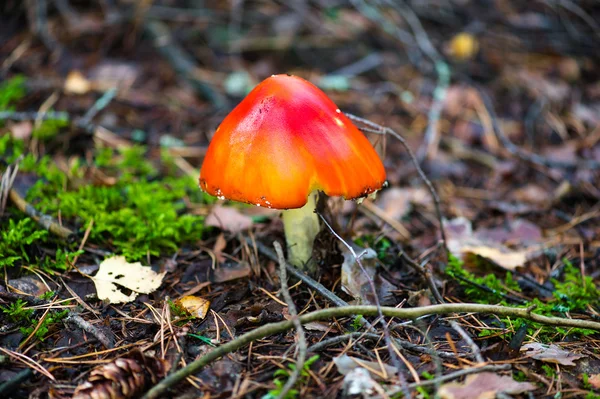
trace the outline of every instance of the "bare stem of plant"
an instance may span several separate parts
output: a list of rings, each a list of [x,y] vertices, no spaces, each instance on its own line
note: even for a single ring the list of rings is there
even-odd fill
[[[280,276],[281,292],[288,306],[288,311],[297,333],[298,339],[297,350],[298,348],[298,354],[295,368],[289,376],[288,379],[277,397],[279,399],[285,398],[287,394],[295,385],[303,369],[306,358],[307,350],[307,345],[305,332],[298,318],[297,310],[289,291],[287,283],[286,262],[281,246],[278,242],[274,242],[273,244],[278,257],[280,269]]]
[[[447,240],[441,210],[440,199],[433,185],[422,170],[416,157],[404,138],[392,129],[391,128],[382,126],[371,121],[351,114],[345,113],[348,118],[352,120],[361,123],[367,127],[360,127],[361,130],[383,135],[389,134],[398,140],[406,150],[420,177],[426,185],[432,197],[440,229],[440,233],[442,244],[447,255],[448,253]]]

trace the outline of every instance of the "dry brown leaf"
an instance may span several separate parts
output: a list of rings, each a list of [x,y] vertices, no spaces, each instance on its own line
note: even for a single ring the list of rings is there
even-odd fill
[[[253,224],[252,218],[239,212],[237,209],[231,207],[227,207],[216,205],[212,209],[205,221],[205,226],[210,226],[217,227],[223,230],[235,233],[251,228]]]
[[[536,256],[542,248],[541,241],[541,232],[539,228],[531,223],[519,220],[511,221],[509,231],[503,228],[491,229],[480,229],[474,232],[470,221],[461,217],[445,222],[446,230],[448,237],[448,246],[449,250],[467,262],[475,255],[485,258],[503,268],[509,270],[513,270],[519,266],[523,266],[526,261]],[[507,247],[503,242],[516,241],[524,248],[514,249]]]
[[[177,306],[191,316],[201,319],[204,319],[210,307],[210,301],[193,295],[187,295],[175,301],[175,305]]]
[[[474,374],[467,376],[464,382],[455,382],[442,385],[438,391],[439,397],[443,399],[494,399],[498,393],[515,394],[531,391],[536,389],[535,385],[528,382],[519,382],[515,381],[509,376],[501,376],[497,374],[489,372],[481,372],[483,373]]]
[[[585,355],[577,354],[567,351],[554,344],[549,345],[538,343],[529,343],[521,347],[521,352],[526,352],[525,355],[530,356],[535,359],[545,362],[559,364],[565,366],[575,366],[574,360],[577,360],[585,357]]]
[[[128,263],[123,256],[116,256],[104,260],[99,266],[98,274],[91,278],[96,286],[98,299],[106,300],[110,303],[120,303],[133,301],[140,293],[148,294],[159,288],[166,273],[167,272],[158,273],[146,266],[142,266],[140,262]],[[132,291],[129,295],[123,293],[120,286]]]
[[[592,387],[596,389],[600,389],[600,374],[594,374],[590,376],[589,375],[588,382]]]
[[[413,203],[426,204],[431,202],[428,192],[424,189],[420,188],[413,189],[409,188],[400,188],[392,187],[381,193],[375,202],[377,206],[383,210],[392,219],[399,220],[405,216],[411,211]]]
[[[226,259],[223,255],[223,250],[226,248],[227,242],[225,238],[223,233],[222,233],[217,236],[217,238],[214,244],[212,249],[216,258],[219,264],[220,263],[224,263]]]

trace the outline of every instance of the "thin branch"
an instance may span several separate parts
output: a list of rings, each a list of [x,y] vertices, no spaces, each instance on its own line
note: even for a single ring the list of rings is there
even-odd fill
[[[494,305],[463,303],[456,304],[443,304],[406,309],[404,308],[383,307],[379,309],[375,306],[353,306],[328,308],[302,315],[297,319],[303,324],[339,317],[358,315],[369,316],[377,316],[379,312],[388,317],[395,317],[403,319],[415,319],[421,316],[430,315],[452,314],[457,312],[466,313],[485,313],[531,320],[546,325],[581,328],[600,331],[600,323],[586,320],[550,317],[532,313],[534,307],[526,308],[517,308]],[[201,369],[213,361],[246,345],[253,341],[286,331],[294,327],[293,321],[284,321],[265,325],[248,332],[200,357],[193,362],[162,380],[144,395],[142,399],[157,399],[168,389]]]
[[[184,49],[175,42],[167,26],[163,23],[159,21],[147,21],[144,22],[145,32],[152,38],[154,45],[157,50],[169,63],[172,66],[176,73],[183,77],[202,97],[210,102],[217,108],[223,108],[227,103],[226,98],[218,92],[208,83],[201,80],[195,72],[197,68],[195,61]]]
[[[298,351],[298,355],[295,368],[289,376],[285,384],[276,399],[283,399],[296,383],[302,370],[303,370],[307,352],[307,343],[304,329],[298,319],[298,314],[294,303],[289,291],[287,283],[286,264],[287,264],[281,246],[278,242],[274,242],[274,247],[278,257],[280,269],[280,276],[281,292],[288,306],[288,311],[290,315],[298,336],[298,342],[297,347]]]
[[[399,140],[407,152],[419,175],[427,187],[433,200],[437,218],[440,226],[440,233],[442,244],[447,254],[448,252],[447,241],[443,221],[443,217],[441,211],[440,200],[438,195],[431,182],[427,177],[421,168],[413,152],[403,137],[392,129],[391,128],[382,126],[367,119],[356,116],[352,114],[344,113],[350,120],[355,121],[367,126],[367,128],[363,127],[359,129],[361,130],[382,135],[388,134]]]
[[[42,213],[35,209],[32,205],[27,202],[18,194],[16,190],[12,189],[9,192],[9,197],[18,209],[30,217],[51,233],[63,239],[68,240],[72,239],[75,233],[71,230],[61,225],[50,216]]]
[[[512,155],[524,161],[540,166],[552,168],[560,168],[567,169],[571,168],[592,169],[600,169],[600,162],[591,159],[579,160],[572,162],[566,162],[547,158],[523,149],[514,144],[506,135],[500,124],[494,109],[493,103],[489,95],[478,85],[471,81],[471,85],[476,89],[479,94],[482,101],[490,116],[494,133],[506,150]]]
[[[355,338],[378,341],[382,338],[379,334],[360,332],[353,332],[323,340],[315,344],[308,348],[308,352],[318,352],[323,350],[327,347],[333,345]],[[393,338],[395,344],[407,350],[416,352],[422,354],[427,354],[433,357],[438,356],[441,358],[456,360],[456,354],[452,352],[438,351],[431,348],[419,345],[397,338]]]
[[[469,335],[457,322],[453,320],[449,320],[449,323],[454,330],[458,332],[461,337],[468,343],[474,356],[478,363],[484,363],[485,361],[482,356],[480,349]]]
[[[350,305],[321,284],[315,280],[300,271],[288,263],[286,263],[286,271],[300,280],[327,300],[339,307],[348,306]],[[244,237],[247,243],[252,246],[256,245],[258,251],[277,263],[279,260],[276,254],[270,248],[259,242],[255,242],[249,237]]]
[[[338,235],[323,216],[323,215],[317,212],[318,215],[330,231],[349,251],[360,268],[364,276],[366,277],[373,295],[374,301],[377,308],[379,310],[378,315],[379,322],[382,326],[384,333],[384,338],[390,357],[395,368],[402,387],[406,387],[407,383],[406,379],[403,374],[400,360],[394,350],[392,341],[390,335],[388,326],[381,311],[381,307],[378,294],[373,280],[364,267],[360,259],[367,251],[363,251],[359,256],[355,251],[342,237]],[[410,397],[410,392],[404,389],[403,393],[405,397]]]

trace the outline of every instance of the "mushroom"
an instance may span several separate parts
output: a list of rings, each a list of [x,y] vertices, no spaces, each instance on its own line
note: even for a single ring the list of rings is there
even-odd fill
[[[201,189],[221,199],[227,199],[285,211],[282,216],[288,249],[288,261],[301,269],[313,271],[309,262],[315,237],[319,231],[319,219],[315,212],[315,198],[318,190],[330,196],[341,196],[347,199],[359,199],[374,193],[384,185],[386,176],[381,160],[368,140],[321,90],[303,78],[287,75],[273,75],[256,86],[226,117],[217,129],[206,152],[199,179]]]

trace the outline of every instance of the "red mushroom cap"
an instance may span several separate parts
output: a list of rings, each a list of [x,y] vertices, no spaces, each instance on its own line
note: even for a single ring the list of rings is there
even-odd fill
[[[368,140],[321,90],[302,78],[286,75],[274,75],[262,82],[226,117],[216,131],[208,148],[200,174],[200,187],[209,194],[228,199],[278,209],[299,208],[306,204],[307,197],[313,190],[320,190],[331,196],[342,196],[348,199],[363,197],[381,188],[385,181],[385,170],[379,157]]]

